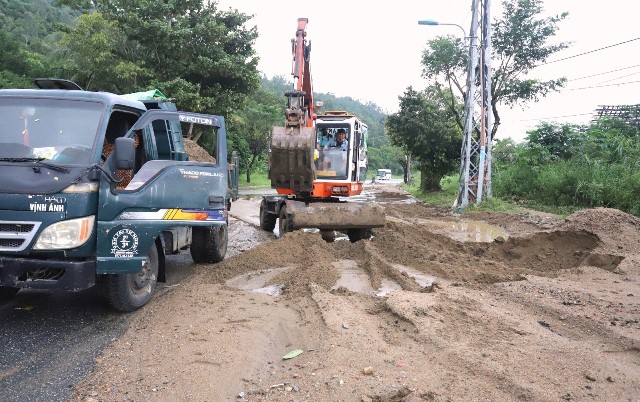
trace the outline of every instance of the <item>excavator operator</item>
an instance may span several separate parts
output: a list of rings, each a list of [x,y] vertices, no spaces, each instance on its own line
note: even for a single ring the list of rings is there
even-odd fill
[[[345,129],[341,128],[337,130],[336,134],[336,138],[330,141],[325,147],[325,149],[334,148],[340,148],[340,150],[344,151],[348,151],[348,141],[346,138],[346,133]]]

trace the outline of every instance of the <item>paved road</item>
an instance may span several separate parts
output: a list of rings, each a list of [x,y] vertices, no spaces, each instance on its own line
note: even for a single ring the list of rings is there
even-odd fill
[[[102,349],[126,330],[132,315],[116,313],[107,307],[95,288],[76,293],[65,293],[46,291],[21,291],[11,301],[0,301],[0,402],[65,401],[73,394],[73,386],[92,369],[93,359]],[[193,273],[195,267],[188,252],[167,257],[167,285],[175,284]]]

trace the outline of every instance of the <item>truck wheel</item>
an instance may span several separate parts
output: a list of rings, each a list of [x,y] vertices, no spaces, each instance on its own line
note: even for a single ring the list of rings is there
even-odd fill
[[[291,219],[291,217],[287,215],[286,205],[283,205],[280,210],[279,221],[279,228],[280,236],[283,236],[285,233],[293,231],[293,227]]]
[[[134,311],[145,305],[150,299],[156,287],[157,283],[159,264],[158,250],[154,242],[149,250],[147,258],[143,268],[140,272],[127,274],[106,275],[103,283],[105,294],[110,305],[117,310],[124,312],[129,312]]]
[[[266,202],[263,198],[260,205],[260,227],[264,230],[269,232],[273,231],[276,225],[276,220],[279,218],[274,214],[269,213],[267,207]]]
[[[190,247],[190,252],[193,260],[197,263],[217,263],[223,260],[226,254],[228,241],[228,230],[226,225],[221,226],[201,227],[193,227],[192,239],[192,243]]]
[[[0,300],[8,299],[14,296],[20,290],[19,288],[7,287],[0,287]]]
[[[351,229],[347,230],[347,234],[351,242],[356,242],[360,240],[365,240],[369,239],[372,235],[372,233],[371,229],[364,229],[360,228],[362,229]]]

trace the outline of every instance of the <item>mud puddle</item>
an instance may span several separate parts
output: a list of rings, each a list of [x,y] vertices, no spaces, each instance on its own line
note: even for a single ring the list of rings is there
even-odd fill
[[[281,284],[275,284],[267,285],[270,281],[278,275],[286,272],[292,269],[294,267],[281,267],[283,268],[265,269],[266,270],[253,271],[230,278],[224,283],[228,286],[237,289],[250,291],[267,294],[271,296],[277,296],[282,293],[283,285]]]
[[[437,278],[434,276],[428,275],[410,267],[398,264],[392,264],[393,267],[400,271],[404,273],[415,281],[421,288],[426,289],[430,288],[437,282]]]
[[[462,242],[475,242],[482,243],[495,241],[497,238],[508,239],[509,233],[502,228],[485,222],[462,219],[457,221],[445,221],[416,218],[409,220],[401,219],[393,217],[386,217],[390,221],[422,225],[428,230],[434,233],[445,235],[454,240]]]
[[[417,200],[410,194],[406,193],[394,193],[372,190],[365,190],[360,195],[348,198],[348,202],[363,202],[367,203],[390,204],[416,204]]]

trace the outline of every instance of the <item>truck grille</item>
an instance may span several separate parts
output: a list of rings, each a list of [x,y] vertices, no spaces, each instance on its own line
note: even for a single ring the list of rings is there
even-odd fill
[[[41,222],[17,221],[0,221],[0,251],[22,251],[28,246],[40,227]]]
[[[0,248],[7,248],[14,249],[18,248],[24,243],[24,239],[0,239]]]

